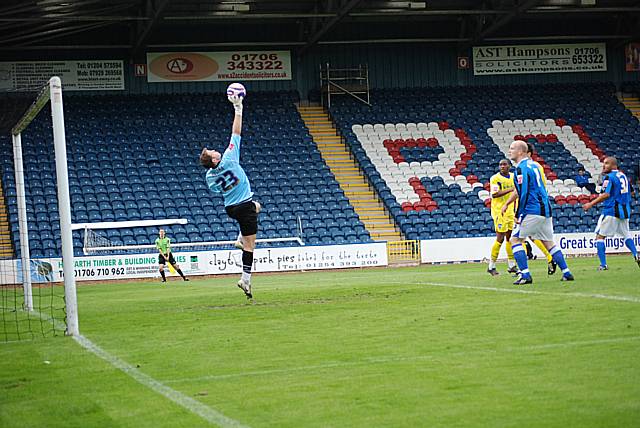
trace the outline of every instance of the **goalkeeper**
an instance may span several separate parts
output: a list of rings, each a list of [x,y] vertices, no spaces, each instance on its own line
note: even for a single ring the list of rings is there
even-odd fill
[[[207,168],[206,181],[210,191],[217,193],[222,193],[227,214],[239,224],[241,235],[239,242],[242,249],[242,276],[236,285],[243,290],[248,299],[252,299],[251,284],[251,276],[256,236],[258,229],[258,214],[261,208],[260,204],[252,200],[253,194],[249,181],[240,163],[240,151],[243,105],[243,97],[231,94],[228,98],[235,110],[230,142],[223,155],[217,151],[204,148],[200,156],[200,162],[203,167]]]
[[[179,275],[183,278],[184,281],[190,281],[185,276],[176,262],[170,248],[170,239],[165,236],[165,230],[160,228],[159,233],[159,237],[156,239],[155,244],[159,252],[158,260],[159,266],[159,270],[162,277],[162,282],[166,282],[166,278],[164,270],[165,264],[167,262],[171,264]]]

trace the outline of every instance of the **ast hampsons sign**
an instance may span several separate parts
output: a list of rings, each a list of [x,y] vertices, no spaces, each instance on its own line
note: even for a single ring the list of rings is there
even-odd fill
[[[473,47],[473,61],[474,75],[541,73],[590,72],[607,70],[606,47],[605,43],[589,43],[587,44],[565,44],[489,46]]]

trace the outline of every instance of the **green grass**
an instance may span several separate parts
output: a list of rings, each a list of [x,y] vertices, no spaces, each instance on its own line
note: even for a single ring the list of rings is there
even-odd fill
[[[510,276],[490,277],[484,265],[456,265],[302,273],[253,276],[255,303],[249,305],[231,277],[184,282],[172,281],[166,287],[154,282],[119,283],[78,287],[80,327],[84,336],[147,375],[221,413],[250,427],[511,426],[575,427],[606,426],[639,426],[640,410],[640,270],[628,257],[610,257],[610,272],[595,272],[595,259],[570,259],[577,281],[567,286],[556,276],[548,278],[544,261],[532,263],[535,285],[520,289],[537,291],[536,295],[478,289],[483,286],[516,291]],[[208,427],[208,422],[151,390],[79,346],[67,337],[0,344],[0,426],[5,427],[121,427]],[[598,298],[594,295],[619,296],[629,301]],[[478,288],[453,288],[445,285],[460,285]]]

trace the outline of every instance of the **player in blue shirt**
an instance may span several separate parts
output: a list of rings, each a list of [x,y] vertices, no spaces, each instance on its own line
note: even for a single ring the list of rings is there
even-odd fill
[[[517,285],[530,284],[534,281],[528,268],[528,260],[523,244],[527,237],[540,240],[549,251],[553,259],[562,270],[563,274],[561,281],[570,281],[574,280],[561,251],[555,244],[553,240],[553,226],[551,208],[545,186],[538,167],[528,156],[526,143],[522,141],[513,141],[509,149],[509,156],[516,166],[514,178],[515,191],[518,203],[516,214],[516,225],[512,233],[511,240],[513,254],[522,275],[513,283]]]
[[[601,193],[596,199],[583,205],[585,212],[603,201],[603,210],[596,227],[596,246],[600,264],[597,270],[608,270],[606,259],[605,237],[619,236],[625,239],[625,244],[632,254],[639,267],[640,265],[640,258],[633,240],[629,232],[629,219],[631,211],[629,181],[625,174],[618,170],[617,158],[612,157],[606,157],[603,164],[603,183]]]
[[[240,246],[243,250],[242,257],[243,270],[242,276],[237,285],[242,289],[248,299],[252,299],[251,284],[251,274],[256,236],[258,229],[258,214],[261,208],[259,203],[252,200],[253,193],[247,176],[240,164],[240,151],[243,104],[243,98],[236,95],[232,95],[227,97],[233,105],[235,112],[232,128],[232,134],[229,145],[223,154],[205,147],[201,152],[200,161],[203,167],[207,168],[206,181],[210,190],[216,193],[222,193],[226,212],[233,219],[237,221],[240,227]]]

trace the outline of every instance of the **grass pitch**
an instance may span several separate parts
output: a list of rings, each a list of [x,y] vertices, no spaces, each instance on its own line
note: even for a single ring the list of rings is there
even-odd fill
[[[533,286],[515,287],[510,276],[489,277],[485,265],[456,265],[263,275],[253,276],[255,304],[248,304],[232,277],[183,281],[121,283],[79,286],[78,295],[81,333],[95,344],[143,374],[240,425],[255,427],[291,427],[542,426],[547,427],[640,426],[640,268],[628,257],[610,257],[609,272],[595,272],[596,259],[570,259],[576,282],[560,283],[560,273],[548,278],[544,261],[532,262]],[[166,398],[83,348],[70,338],[60,337],[0,344],[0,427],[189,427],[212,426],[207,420]]]

